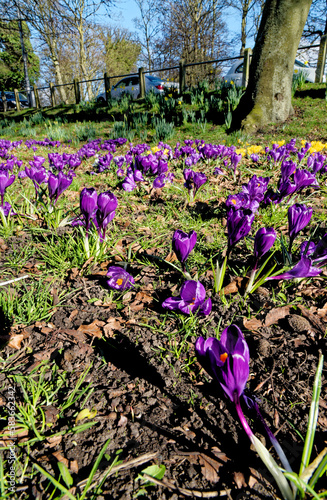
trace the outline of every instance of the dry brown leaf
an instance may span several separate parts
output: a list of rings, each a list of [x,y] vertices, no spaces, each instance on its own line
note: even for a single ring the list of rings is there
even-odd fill
[[[107,337],[113,337],[114,333],[112,333],[116,330],[120,331],[121,327],[121,325],[120,321],[113,317],[111,318],[109,318],[107,322],[104,326],[103,328],[104,334]]]
[[[321,333],[325,334],[325,328],[322,324],[320,320],[317,316],[318,315],[314,314],[304,306],[301,304],[297,305],[304,317],[306,317]]]
[[[134,303],[128,305],[128,307],[131,311],[136,312],[137,312],[143,309],[144,307],[144,303],[141,303],[137,301],[132,302]]]
[[[122,299],[124,303],[129,302],[131,299],[133,295],[133,293],[132,292],[128,292],[124,294],[123,299]]]
[[[176,255],[175,252],[171,251],[165,258],[164,260],[168,262],[174,262],[178,260]]]
[[[54,452],[52,454],[58,461],[62,463],[67,467],[68,467],[69,463],[67,459],[58,451]]]
[[[214,483],[218,483],[219,479],[218,473],[219,469],[222,465],[221,463],[209,457],[202,453],[200,453],[198,457],[199,462],[201,466],[201,470],[203,475],[209,482]]]
[[[77,460],[71,460],[70,462],[69,469],[72,473],[76,473],[76,475],[79,471],[78,463]]]
[[[148,303],[148,304],[153,302],[153,297],[143,292],[138,292],[135,298],[136,300],[141,302]]]
[[[105,324],[103,321],[95,320],[90,324],[88,325],[80,325],[78,329],[81,332],[94,337],[101,338],[102,336],[102,331],[101,326],[102,328]]]
[[[21,441],[26,441],[26,437],[28,436],[28,431],[29,430],[16,427],[13,435],[13,430],[11,429],[5,428],[1,433],[2,435],[0,439],[0,446],[5,446],[5,447],[11,444],[13,439],[18,439],[18,441],[23,442]]]
[[[234,480],[238,489],[240,489],[247,486],[247,484],[245,480],[243,473],[239,472],[234,472]]]
[[[215,446],[211,448],[212,453],[220,460],[224,462],[226,462],[230,459],[226,456],[226,454],[221,451],[218,447]]]
[[[230,283],[225,287],[221,290],[220,294],[228,295],[230,294],[237,293],[242,287],[243,278],[241,277],[237,277],[236,280]]]
[[[265,327],[270,326],[277,323],[279,320],[284,318],[285,317],[290,314],[291,305],[281,307],[272,309],[267,315],[265,321]]]
[[[77,310],[79,309],[76,309],[72,311],[69,317],[69,321],[71,321],[77,316],[79,311]]]
[[[245,318],[243,320],[243,324],[245,328],[251,331],[256,331],[263,326],[262,322],[261,321],[256,319],[257,318],[253,318],[249,320]]]
[[[22,342],[24,338],[24,334],[16,334],[18,335],[11,336],[9,341],[8,346],[12,348],[19,349],[21,348],[21,342]]]
[[[90,263],[94,260],[94,258],[92,255],[90,258],[86,260],[86,261],[83,265],[81,269],[81,271],[82,271],[87,268]]]
[[[59,304],[60,300],[58,295],[57,290],[56,288],[52,288],[51,290],[51,294],[53,298],[53,306],[55,306]]]
[[[49,443],[49,447],[52,448],[60,444],[62,440],[62,436],[60,435],[56,436],[54,436],[47,438],[47,442]]]

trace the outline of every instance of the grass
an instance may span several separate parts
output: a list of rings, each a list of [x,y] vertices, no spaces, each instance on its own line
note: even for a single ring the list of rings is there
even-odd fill
[[[204,87],[186,94],[181,102],[179,97],[159,100],[152,95],[136,103],[125,97],[120,103],[112,102],[110,108],[93,105],[64,106],[38,111],[10,112],[0,120],[1,139],[24,140],[22,146],[9,151],[27,165],[34,155],[46,158],[49,152],[76,153],[85,142],[100,138],[104,140],[125,136],[135,144],[146,141],[149,146],[155,146],[161,140],[173,147],[187,139],[204,139],[206,143],[233,145],[244,150],[240,168],[241,179],[234,182],[230,170],[219,160],[197,163],[190,168],[206,173],[210,181],[200,190],[196,203],[188,203],[183,178],[184,158],[168,161],[170,170],[175,174],[174,184],[166,185],[161,192],[152,191],[152,180],[131,193],[122,191],[114,167],[102,174],[90,175],[96,170],[94,157],[84,158],[69,189],[61,195],[56,210],[50,209],[45,188],[40,200],[34,201],[34,189],[29,178],[16,179],[6,192],[5,199],[13,205],[17,214],[0,224],[0,244],[8,247],[2,255],[2,281],[13,279],[26,273],[28,277],[0,288],[0,313],[7,333],[19,325],[27,327],[38,322],[50,322],[54,312],[65,305],[72,295],[84,301],[81,289],[70,285],[70,276],[75,273],[82,279],[113,264],[136,268],[136,291],[142,291],[141,270],[149,267],[153,273],[152,291],[161,290],[162,285],[175,287],[171,295],[178,296],[183,277],[165,261],[171,259],[171,237],[175,229],[198,232],[197,245],[187,261],[191,276],[198,274],[208,282],[217,260],[226,249],[226,226],[224,202],[228,194],[239,192],[241,184],[247,182],[252,175],[271,176],[275,186],[280,170],[262,155],[259,164],[253,163],[247,150],[248,145],[271,146],[272,142],[297,138],[299,148],[301,139],[327,142],[326,105],[323,85],[306,85],[296,92],[293,101],[295,112],[284,125],[269,125],[256,136],[248,137],[239,132],[228,135],[224,116],[226,109],[225,92],[229,106],[235,107],[239,96],[235,89],[208,90]],[[2,355],[0,365],[19,393],[16,415],[17,427],[26,439],[19,439],[15,474],[21,483],[43,479],[49,498],[92,498],[99,494],[106,478],[106,473],[97,477],[97,471],[108,447],[108,441],[102,448],[85,483],[75,495],[70,489],[77,487],[67,467],[60,462],[54,475],[30,460],[30,455],[40,442],[61,436],[65,437],[85,432],[97,423],[89,406],[94,389],[88,379],[90,365],[78,375],[59,368],[53,359],[36,364],[27,375],[14,357]],[[152,351],[175,371],[176,382],[184,375],[197,382],[198,370],[193,345],[196,337],[211,332],[210,322],[193,315],[187,316],[174,312],[160,310],[159,317],[146,310],[143,317],[138,318],[139,323],[159,339]],[[98,253],[96,230],[90,237],[90,260],[86,255],[81,235],[66,223],[79,213],[79,194],[83,187],[94,187],[99,192],[107,190],[114,192],[119,200],[116,216],[110,224],[106,242]],[[282,238],[287,239],[287,204],[262,208],[255,220],[251,235],[260,227],[274,227],[278,235],[275,245],[276,254],[270,259],[282,267]],[[315,239],[324,235],[326,200],[325,176],[321,176],[321,190],[300,198],[300,202],[320,204],[321,210],[314,213],[309,232]],[[253,236],[242,241],[240,257],[236,250],[228,269],[228,279],[246,277],[253,248]],[[88,304],[110,304],[117,313],[129,305],[128,294],[97,290],[86,296]],[[234,318],[240,315],[237,307],[241,302],[249,320],[252,312],[240,291],[237,295],[221,294],[221,305],[228,309],[235,308]],[[278,306],[289,304],[289,289],[295,284],[284,281],[276,292],[272,288],[272,301]],[[44,140],[44,136],[67,144],[53,148],[37,144],[32,151],[25,143],[26,139]],[[8,482],[7,462],[0,462],[0,491],[4,499]],[[56,422],[47,422],[44,406],[57,408],[58,416]],[[6,437],[8,412],[4,407],[1,419],[0,439]],[[119,452],[114,458],[105,460],[107,475],[119,464]],[[216,166],[225,168],[227,176],[217,178],[212,174]],[[195,393],[185,396],[192,406],[199,404]],[[127,153],[128,145],[118,147],[113,156]],[[218,338],[222,329],[219,319],[214,333]],[[27,353],[30,345],[22,343],[21,351]],[[156,296],[153,307],[160,309],[160,301]],[[72,391],[69,380],[74,375],[75,387]],[[80,415],[85,415],[86,422],[79,423]],[[64,430],[55,431],[53,427],[60,425]],[[102,155],[107,152],[101,150],[97,154]],[[294,304],[302,299],[297,297]]]

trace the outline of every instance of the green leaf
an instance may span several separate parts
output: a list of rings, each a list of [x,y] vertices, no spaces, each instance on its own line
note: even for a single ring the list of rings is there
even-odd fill
[[[60,462],[58,462],[58,467],[60,471],[61,475],[67,486],[69,489],[73,484],[73,479],[67,467],[64,463]]]

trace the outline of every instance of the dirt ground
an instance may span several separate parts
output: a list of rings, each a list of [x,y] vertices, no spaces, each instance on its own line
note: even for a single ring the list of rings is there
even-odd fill
[[[50,320],[26,327],[6,328],[2,335],[3,342],[9,339],[5,335],[22,336],[17,347],[3,346],[5,355],[13,355],[0,377],[0,387],[10,386],[12,373],[28,374],[44,360],[50,360],[48,378],[52,377],[51,364],[55,364],[60,372],[68,372],[70,390],[74,389],[82,373],[88,369],[82,388],[91,383],[92,390],[84,407],[97,412],[90,420],[95,424],[81,433],[64,435],[59,439],[38,441],[30,448],[23,444],[31,435],[20,438],[24,454],[29,454],[29,464],[23,484],[17,487],[16,498],[50,498],[48,479],[40,475],[37,482],[29,479],[30,468],[36,463],[58,478],[58,459],[67,465],[74,479],[74,495],[80,491],[106,440],[110,439],[107,452],[111,459],[101,461],[96,478],[106,470],[118,451],[120,463],[114,467],[103,485],[99,499],[131,499],[135,497],[161,500],[187,498],[225,498],[235,500],[281,498],[276,484],[254,451],[238,420],[233,404],[224,395],[220,387],[194,361],[194,344],[198,335],[212,336],[233,322],[241,328],[249,345],[251,360],[248,391],[257,397],[264,417],[278,439],[295,471],[299,468],[312,394],[312,387],[320,352],[326,353],[327,294],[321,278],[316,278],[310,286],[303,283],[288,289],[287,305],[300,294],[303,300],[296,306],[276,306],[272,301],[272,289],[278,290],[278,282],[261,288],[244,303],[235,293],[231,306],[223,305],[221,298],[213,295],[212,273],[208,272],[201,280],[212,299],[213,307],[209,318],[201,319],[198,328],[187,338],[181,336],[181,325],[177,315],[169,314],[165,322],[161,303],[180,286],[179,275],[163,265],[160,269],[147,265],[133,265],[128,270],[136,279],[136,288],[124,294],[119,306],[102,300],[109,294],[105,278],[106,268],[115,261],[100,266],[90,265],[89,272],[82,274],[76,269],[71,270],[63,287],[75,292],[63,307],[56,307],[56,296],[54,291],[54,312]],[[63,402],[60,390],[56,405],[43,408],[49,428],[45,435],[69,429],[81,409],[79,400],[58,419],[58,408]],[[327,444],[327,428],[326,367],[325,363],[313,459]],[[145,485],[142,496],[138,474],[152,464],[163,465],[167,468],[163,477]],[[242,402],[243,409],[254,432],[271,449],[261,424]],[[16,387],[16,405],[23,404],[22,390]],[[326,488],[327,484],[320,481],[320,488]],[[21,243],[16,240],[7,246]]]

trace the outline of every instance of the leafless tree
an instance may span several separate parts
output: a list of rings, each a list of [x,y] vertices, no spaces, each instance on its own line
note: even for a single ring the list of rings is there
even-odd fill
[[[161,35],[157,43],[157,55],[161,58],[160,62],[171,65],[178,63],[180,59],[184,59],[186,63],[204,61],[221,57],[225,54],[226,46],[226,37],[227,29],[225,24],[222,19],[221,11],[224,4],[221,3],[217,0],[168,0],[164,5],[164,10],[161,11],[160,17],[162,28]],[[205,69],[198,65],[192,72],[190,84],[201,78],[203,78]]]
[[[138,34],[137,40],[140,44],[142,49],[141,56],[141,60],[149,70],[153,69],[153,63],[155,48],[155,41],[161,29],[161,26],[159,20],[159,15],[158,2],[155,0],[134,0],[139,9],[140,13],[140,17],[133,19],[134,24]]]
[[[231,7],[239,12],[241,17],[241,25],[240,34],[241,44],[240,55],[242,56],[246,47],[247,38],[252,35],[255,35],[258,30],[258,21],[260,21],[264,3],[264,0],[230,0],[230,7]]]

